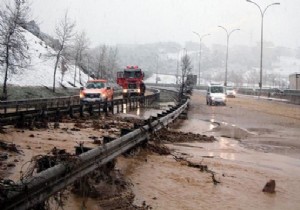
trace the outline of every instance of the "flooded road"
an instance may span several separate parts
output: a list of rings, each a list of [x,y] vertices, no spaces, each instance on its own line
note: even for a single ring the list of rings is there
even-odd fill
[[[117,158],[115,170],[123,174],[125,180],[129,182],[130,190],[134,196],[134,205],[131,209],[170,209],[254,209],[258,210],[267,209],[300,209],[300,128],[300,111],[299,106],[277,102],[264,101],[250,98],[235,98],[228,101],[227,106],[207,106],[203,95],[196,91],[192,97],[187,120],[177,120],[170,130],[200,134],[215,137],[217,141],[204,143],[186,139],[182,142],[165,142],[166,146],[171,149],[171,155],[159,155],[153,152],[142,150],[134,156],[121,157]],[[7,133],[1,134],[0,138],[17,144],[23,151],[21,155],[11,154],[8,161],[15,161],[16,167],[7,171],[2,164],[2,176],[17,180],[20,176],[20,171],[24,163],[29,161],[33,155],[49,153],[54,146],[65,148],[67,152],[73,152],[76,145],[84,140],[86,146],[97,147],[93,142],[94,137],[100,138],[104,135],[120,135],[116,125],[123,124],[118,121],[118,117],[131,117],[145,119],[151,116],[155,116],[167,107],[169,103],[161,105],[155,109],[140,109],[126,113],[120,114],[116,118],[77,122],[62,122],[59,129],[54,129],[50,123],[50,129],[22,130],[16,131],[11,127],[6,129]],[[99,198],[80,197],[67,190],[68,199],[65,203],[64,209],[115,209],[109,206],[101,207]],[[219,184],[213,183],[212,174],[189,166],[182,159],[197,164],[205,165],[213,173]],[[262,192],[263,186],[271,179],[276,181],[276,193],[272,194]]]
[[[188,119],[176,125],[176,129],[186,132],[214,135],[219,141],[211,143],[166,144],[173,150],[172,156],[161,156],[153,154],[141,154],[139,158],[130,160],[120,159],[118,165],[134,183],[135,201],[138,205],[145,202],[155,209],[296,209],[300,209],[300,167],[299,150],[300,122],[299,107],[294,105],[279,103],[272,103],[265,101],[251,101],[254,99],[230,99],[227,106],[206,106],[204,97],[200,94],[194,93],[188,115]],[[215,173],[216,178],[221,184],[214,185],[210,175],[175,161],[174,156],[182,157],[192,162],[204,164]],[[274,179],[276,183],[276,193],[270,194],[262,192],[263,187],[270,179]]]

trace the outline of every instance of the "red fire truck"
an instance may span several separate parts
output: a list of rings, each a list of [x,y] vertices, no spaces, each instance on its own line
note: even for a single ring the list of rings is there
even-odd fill
[[[117,72],[117,84],[121,86],[123,90],[123,98],[129,97],[132,96],[144,96],[146,87],[145,86],[144,81],[143,83],[144,74],[141,69],[137,66],[127,66],[123,71]]]

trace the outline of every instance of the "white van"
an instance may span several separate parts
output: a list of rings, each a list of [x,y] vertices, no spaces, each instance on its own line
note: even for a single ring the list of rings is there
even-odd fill
[[[226,87],[222,85],[209,85],[207,89],[206,100],[207,105],[215,105],[219,104],[226,105],[226,100],[227,102],[226,95]]]

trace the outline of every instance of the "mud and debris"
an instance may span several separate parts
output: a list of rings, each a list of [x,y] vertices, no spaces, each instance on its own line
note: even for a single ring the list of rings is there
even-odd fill
[[[206,106],[203,98],[197,98],[197,94],[194,94],[189,119],[187,124],[191,128],[186,132],[178,132],[179,126],[153,133],[147,149],[136,150],[128,156],[120,156],[117,160],[117,164],[105,177],[100,170],[89,176],[86,188],[91,194],[68,191],[57,196],[59,197],[67,196],[68,200],[64,202],[64,209],[119,209],[234,209],[238,208],[247,209],[299,209],[299,167],[299,161],[290,157],[291,150],[296,157],[299,146],[297,142],[299,130],[299,119],[294,118],[299,115],[299,108],[293,108],[293,121],[288,121],[286,117],[271,116],[273,108],[268,108],[269,116],[258,110],[265,105],[262,101],[248,103],[251,100],[232,99],[227,107],[214,107]],[[13,162],[16,156],[10,157],[13,153],[5,151],[10,162],[17,164],[10,171],[19,171],[18,166],[28,160],[29,155],[48,154],[54,146],[63,149],[67,152],[74,153],[74,145],[83,140],[86,147],[95,148],[103,143],[103,136],[117,137],[121,135],[120,128],[132,129],[145,124],[144,120],[137,117],[136,119],[110,115],[91,119],[87,117],[79,118],[62,118],[59,122],[59,127],[54,130],[53,122],[48,123],[50,129],[26,128],[19,132],[14,132],[14,128],[5,128],[6,133],[1,135],[11,143],[19,144],[25,155],[22,159],[16,158],[21,162]],[[252,145],[257,142],[270,146],[276,146],[279,155],[271,153],[270,149],[261,151],[256,149],[249,150],[249,147],[239,147],[246,143]],[[262,187],[269,178],[276,180],[276,195],[269,195],[262,192]],[[201,120],[209,125],[207,131],[202,128]],[[77,195],[75,202],[70,200],[73,194]],[[191,131],[200,131],[201,135],[189,132]],[[262,132],[258,129],[265,129],[269,132]],[[285,145],[293,145],[293,147],[282,147]],[[30,134],[34,134],[34,138],[29,138]],[[73,132],[72,128],[81,129]],[[287,197],[290,204],[285,203]],[[216,122],[220,122],[217,129]],[[86,179],[79,182],[86,183]],[[247,109],[250,105],[253,110]]]
[[[166,129],[168,128],[164,128],[154,133],[154,135],[152,135],[152,139],[155,141],[166,143],[170,143],[187,142],[211,142],[216,141],[216,138],[213,136],[202,135],[200,134],[188,132],[183,132],[174,130]]]
[[[160,155],[169,155],[171,154],[171,150],[166,146],[160,143],[152,142],[148,142],[147,145],[146,149],[149,151],[153,152]]]
[[[22,122],[15,126],[6,126],[3,138],[8,139],[7,143],[1,141],[0,147],[6,152],[0,152],[1,156],[0,167],[0,177],[7,178],[2,183],[12,183],[17,180],[22,180],[32,176],[33,174],[41,172],[60,163],[67,163],[71,166],[76,164],[76,157],[74,147],[80,149],[82,154],[86,148],[92,149],[105,143],[105,138],[113,140],[121,135],[122,128],[130,129],[134,129],[137,124],[142,125],[143,120],[137,119],[133,120],[129,118],[123,119],[117,116],[109,115],[105,117],[103,116],[96,118],[75,118],[63,117],[57,122],[47,122],[47,126],[41,126],[41,124],[46,122],[36,120],[29,122]],[[103,206],[103,209],[116,209],[126,207],[126,209],[151,209],[146,203],[139,206],[133,204],[134,194],[131,189],[132,184],[128,181],[124,180],[121,172],[112,167],[111,172],[104,174],[102,168],[91,174],[85,184],[88,195],[83,195],[92,198],[97,198],[97,206]],[[64,198],[70,196],[70,191],[58,193],[50,199],[55,201],[56,205],[64,205],[68,202]],[[16,159],[12,152],[19,152],[24,149],[24,154]],[[37,208],[46,208],[49,203],[48,201]],[[76,191],[74,186],[72,192],[79,195]],[[12,142],[20,142],[18,147]],[[137,151],[129,153],[133,156]],[[15,187],[11,184],[10,189]],[[12,171],[12,167],[17,168]],[[7,184],[5,188],[10,188]],[[19,171],[20,176],[16,175]],[[2,198],[5,197],[4,192]],[[1,190],[6,190],[2,187]]]
[[[276,184],[275,180],[269,180],[265,185],[262,191],[268,193],[275,193],[275,190]]]
[[[32,157],[30,161],[23,164],[20,171],[21,175],[21,180],[28,178],[32,176],[36,173],[39,173],[61,163],[66,163],[70,165],[70,167],[75,165],[76,159],[77,161],[76,155],[68,153],[67,153],[65,149],[59,149],[55,147],[53,147],[53,148],[49,153],[42,155],[37,155],[33,157]]]
[[[87,197],[91,198],[96,199],[97,204],[101,209],[106,210],[120,209],[135,210],[146,210],[153,208],[145,202],[140,206],[135,205],[133,201],[135,196],[131,188],[133,184],[131,181],[125,178],[121,171],[115,168],[115,161],[112,161],[88,175],[75,182],[71,190],[71,192],[82,197]],[[86,206],[84,199],[81,206]]]
[[[1,148],[5,150],[10,152],[21,153],[21,150],[18,149],[16,144],[4,142],[5,141],[0,140],[0,148]]]

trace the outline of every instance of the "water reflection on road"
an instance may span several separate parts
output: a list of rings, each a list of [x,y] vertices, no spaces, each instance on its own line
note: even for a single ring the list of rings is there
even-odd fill
[[[229,124],[225,122],[221,123],[215,122],[214,119],[207,120],[205,121],[197,119],[190,119],[189,121],[184,121],[182,126],[179,129],[180,131],[185,132],[190,132],[208,135],[212,135],[216,137],[218,141],[211,143],[201,143],[197,142],[185,143],[189,146],[184,147],[177,145],[167,145],[170,147],[180,152],[189,154],[194,158],[200,160],[206,157],[233,161],[249,165],[262,167],[273,168],[281,168],[281,170],[295,170],[299,171],[300,167],[300,160],[277,154],[271,153],[258,151],[251,149],[249,149],[242,144],[241,145],[242,138],[237,139],[224,137],[224,132],[227,137],[229,133],[232,137],[241,136],[248,136],[239,134],[246,131],[238,127],[239,126]],[[297,169],[294,168],[296,165]],[[237,136],[236,131],[238,134]]]
[[[125,103],[123,106],[123,114],[134,115],[144,119],[147,119],[152,116],[156,116],[157,114],[162,112],[163,111],[168,109],[169,107],[174,105],[174,103],[173,102],[169,102],[167,103],[158,103],[153,105],[153,107],[142,107],[139,105],[135,108],[131,110],[129,108]]]

